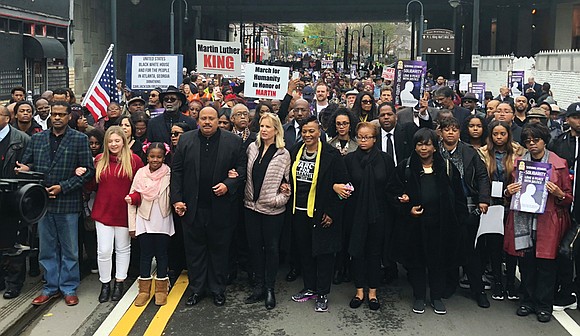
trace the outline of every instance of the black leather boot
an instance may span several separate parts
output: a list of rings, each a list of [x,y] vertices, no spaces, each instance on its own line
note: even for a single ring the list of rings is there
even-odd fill
[[[273,288],[269,288],[266,290],[265,307],[269,310],[275,308],[276,304],[276,300]]]
[[[111,282],[106,282],[108,283],[102,283],[101,291],[99,297],[98,296],[98,301],[101,303],[106,302],[109,300],[111,292],[110,283]]]
[[[112,301],[118,301],[122,298],[124,290],[124,282],[119,282],[115,281],[111,298]]]

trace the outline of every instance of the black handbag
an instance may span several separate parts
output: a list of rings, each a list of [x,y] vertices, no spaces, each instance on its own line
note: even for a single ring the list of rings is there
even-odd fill
[[[571,222],[571,226],[562,239],[559,246],[558,253],[566,258],[573,259],[577,252],[580,247],[580,226],[572,215]]]

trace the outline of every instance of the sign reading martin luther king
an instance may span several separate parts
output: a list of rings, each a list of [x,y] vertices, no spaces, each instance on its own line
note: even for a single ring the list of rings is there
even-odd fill
[[[245,72],[246,76],[244,88],[244,95],[247,97],[259,98],[276,99],[283,100],[287,92],[288,86],[290,69],[286,67],[270,66],[248,63],[245,67]]]
[[[220,74],[228,76],[239,76],[241,73],[241,44],[237,42],[211,41],[207,40],[197,40],[196,43],[197,67],[197,73]]]

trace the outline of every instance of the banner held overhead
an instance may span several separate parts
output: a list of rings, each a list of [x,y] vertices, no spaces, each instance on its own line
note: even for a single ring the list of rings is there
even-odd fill
[[[131,90],[151,90],[158,87],[165,88],[171,85],[178,86],[182,82],[183,76],[182,70],[183,66],[183,55],[138,55],[128,54],[127,57],[126,73],[127,85]]]

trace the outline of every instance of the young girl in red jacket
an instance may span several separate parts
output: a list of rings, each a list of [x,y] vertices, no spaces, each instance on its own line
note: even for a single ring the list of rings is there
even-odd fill
[[[120,126],[112,126],[107,129],[104,139],[104,152],[95,157],[96,174],[92,189],[97,189],[95,200],[91,215],[95,222],[97,234],[97,253],[99,276],[102,286],[98,302],[106,302],[110,298],[114,301],[118,301],[122,297],[124,289],[123,283],[127,276],[130,259],[131,239],[129,235],[127,207],[124,198],[129,192],[134,177],[138,169],[143,167],[142,160],[136,155],[132,153],[128,145],[126,136]],[[115,264],[115,280],[111,296],[112,261],[113,247],[116,255]]]
[[[135,301],[135,306],[145,306],[149,301],[152,282],[151,269],[152,258],[155,257],[157,264],[157,275],[155,281],[155,305],[166,305],[169,290],[168,265],[168,249],[170,238],[175,232],[169,196],[170,174],[170,168],[164,163],[165,157],[169,150],[169,145],[158,142],[146,145],[147,166],[137,170],[130,192],[125,198],[128,205],[129,219],[129,234],[133,237],[137,236],[141,249],[140,264],[139,293]]]

